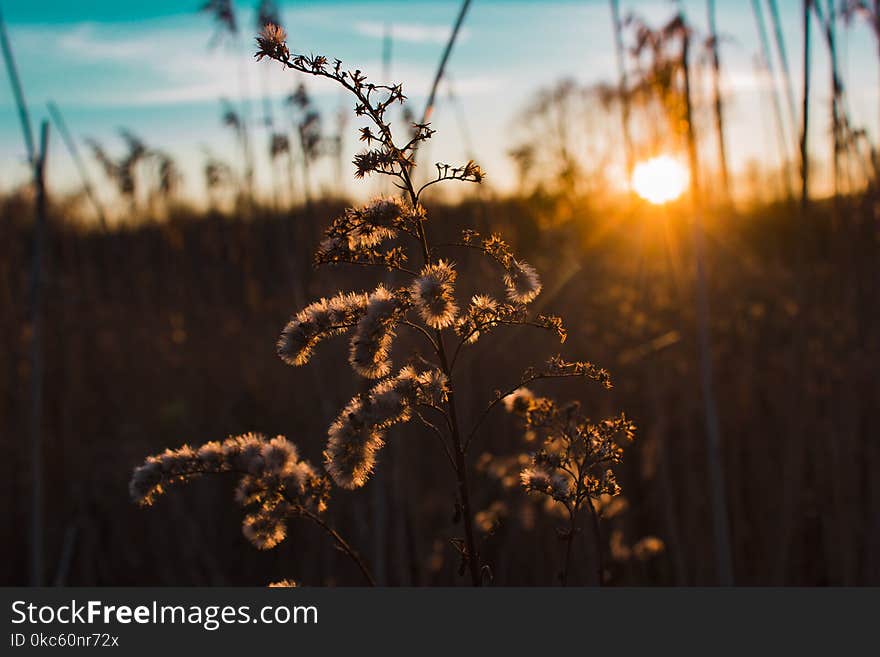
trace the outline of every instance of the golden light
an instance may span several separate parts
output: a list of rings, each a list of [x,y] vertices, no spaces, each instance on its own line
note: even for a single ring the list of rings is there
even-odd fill
[[[631,181],[632,187],[637,194],[649,202],[656,204],[662,204],[679,198],[687,187],[689,180],[689,173],[683,165],[668,155],[661,155],[639,163],[634,168]]]

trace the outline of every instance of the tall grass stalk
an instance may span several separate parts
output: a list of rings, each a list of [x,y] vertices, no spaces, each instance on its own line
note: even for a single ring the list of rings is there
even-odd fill
[[[425,124],[431,120],[439,85],[445,73],[446,66],[471,3],[471,0],[463,0],[448,40],[444,49],[433,80],[420,123]]]
[[[788,136],[788,132],[785,127],[778,88],[777,78],[773,62],[769,39],[760,0],[752,0],[751,4],[763,55],[762,59],[767,75],[767,82],[770,86],[770,96],[772,100],[773,113],[776,126],[778,144],[787,194],[790,198],[792,186],[791,161],[792,153]]]
[[[780,14],[776,0],[767,0],[767,4],[773,25],[774,40],[779,60],[782,73],[789,117],[793,134],[796,134],[798,122],[796,104],[787,52]]]
[[[710,309],[705,260],[705,242],[702,215],[703,202],[699,173],[699,163],[694,120],[689,59],[690,33],[685,29],[682,34],[681,64],[684,80],[685,115],[693,210],[693,232],[694,254],[696,264],[697,326],[701,381],[707,439],[707,453],[716,565],[716,574],[719,584],[726,586],[732,585],[734,581],[730,542],[727,498],[725,486],[720,426],[714,382],[710,328]]]
[[[44,482],[42,425],[43,421],[43,316],[42,311],[47,224],[46,211],[45,167],[49,137],[49,123],[44,121],[41,126],[39,150],[35,146],[29,113],[3,16],[0,9],[0,42],[6,67],[12,86],[35,190],[35,208],[29,292],[31,405],[30,410],[31,509],[30,516],[30,582],[32,586],[42,586],[44,574]]]
[[[621,122],[625,156],[626,175],[628,181],[634,168],[634,151],[630,125],[631,105],[623,38],[623,26],[620,15],[619,0],[609,0],[613,24],[616,59],[618,74],[618,92],[621,111]]]
[[[730,201],[730,179],[728,167],[724,125],[724,116],[723,103],[721,95],[721,69],[719,49],[719,37],[716,26],[715,0],[707,0],[707,16],[711,49],[713,106],[718,147],[718,155],[725,200]]]
[[[107,230],[107,222],[106,213],[103,206],[98,198],[91,180],[75,140],[68,129],[60,110],[55,103],[49,101],[48,106],[49,114],[59,133],[75,165],[83,186],[83,189],[94,208],[100,225],[102,229]]]
[[[801,188],[800,199],[802,213],[805,213],[809,200],[809,177],[810,171],[808,145],[810,109],[811,75],[811,58],[810,54],[811,42],[811,17],[813,0],[802,0],[802,23],[803,33],[802,66],[803,75],[800,141],[800,166]]]

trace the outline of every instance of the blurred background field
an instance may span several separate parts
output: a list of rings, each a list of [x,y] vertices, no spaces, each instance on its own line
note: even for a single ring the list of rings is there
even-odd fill
[[[564,315],[569,339],[560,348],[550,335],[509,331],[488,348],[464,352],[462,413],[468,421],[480,414],[487,390],[507,388],[521,371],[555,349],[611,371],[615,388],[569,383],[553,391],[597,418],[624,410],[639,428],[620,471],[623,496],[603,510],[605,582],[612,585],[710,585],[720,582],[695,292],[697,257],[706,272],[710,350],[734,581],[743,585],[880,585],[878,13],[875,3],[775,2],[474,2],[453,49],[430,118],[440,134],[418,160],[428,177],[433,159],[481,162],[488,183],[427,201],[430,230],[438,242],[451,241],[464,226],[501,234],[543,275],[539,310]],[[307,585],[346,584],[358,573],[307,524],[296,522],[278,550],[257,552],[244,539],[228,481],[204,480],[139,510],[130,500],[127,483],[145,454],[252,430],[294,439],[311,462],[320,463],[327,426],[358,388],[347,371],[344,340],[328,343],[307,368],[289,368],[274,354],[283,323],[304,304],[342,289],[371,290],[386,274],[343,267],[315,271],[311,256],[329,222],[348,202],[394,190],[379,180],[355,181],[349,162],[358,145],[348,103],[314,82],[248,61],[258,18],[249,2],[233,3],[235,31],[215,2],[208,9],[129,9],[84,2],[78,12],[49,1],[41,13],[1,3],[34,126],[45,116],[51,123],[42,214],[11,93],[0,95],[0,581],[9,585],[34,581],[34,524],[43,543],[37,569],[42,582],[73,585],[258,585],[288,576]],[[461,585],[451,541],[453,482],[441,449],[413,425],[393,429],[375,478],[360,492],[334,491],[329,515],[371,563],[378,581],[392,585]],[[412,116],[400,115],[400,127],[420,117],[460,3],[282,3],[277,10],[297,46],[412,86]],[[471,456],[483,556],[497,585],[534,585],[553,581],[559,547],[555,518],[511,485],[502,458],[522,452],[521,430],[505,415],[493,416]],[[116,67],[143,72],[138,62],[196,53],[221,71],[218,82],[206,67],[203,87],[145,63],[143,86],[155,97],[121,104],[108,93],[127,93]],[[64,47],[98,58],[71,62],[70,80],[99,71],[94,84],[101,109],[57,81]],[[666,155],[684,170],[683,178],[629,186],[636,165]],[[588,541],[579,540],[573,582],[589,583],[592,557]],[[456,263],[461,273],[487,265],[464,255]],[[706,237],[695,253],[693,227],[696,220]],[[667,203],[650,197],[683,183]],[[33,504],[35,475],[42,482],[42,503]],[[341,25],[361,36],[347,45]],[[140,38],[123,49],[126,28]]]

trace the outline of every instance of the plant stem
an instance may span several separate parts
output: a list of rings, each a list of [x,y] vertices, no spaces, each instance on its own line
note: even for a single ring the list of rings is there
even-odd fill
[[[103,231],[107,229],[106,213],[97,196],[78,148],[68,128],[58,107],[55,103],[49,102],[48,109],[51,117],[56,126],[75,165],[82,182],[85,193],[94,207]]]
[[[302,509],[301,513],[314,522],[326,532],[334,541],[341,551],[342,551],[353,560],[371,587],[377,585],[370,571],[360,556],[342,537],[336,530],[331,527],[315,514],[307,510]]]
[[[812,5],[812,0],[803,0],[803,80],[802,103],[802,121],[800,139],[801,207],[801,212],[805,211],[809,201],[809,172],[808,149],[809,115],[810,87],[810,16]]]
[[[717,33],[715,15],[715,0],[707,0],[707,13],[711,42],[713,97],[713,105],[717,140],[718,144],[718,155],[725,201],[730,201],[730,180],[727,160],[724,125],[724,115],[720,80],[721,70],[719,50],[719,38]]]
[[[32,166],[35,165],[37,156],[29,114],[17,69],[2,14],[0,12],[0,44],[16,103],[29,162]]]
[[[479,558],[474,538],[472,515],[470,506],[465,455],[459,429],[459,424],[456,410],[454,389],[442,339],[442,333],[438,329],[437,336],[442,369],[448,380],[449,389],[447,400],[450,415],[457,482],[464,528],[467,552],[467,560],[473,586],[481,586],[481,579]]]
[[[435,332],[436,338],[436,349],[442,370],[447,379],[449,390],[447,396],[456,478],[467,552],[466,557],[473,586],[482,586],[479,557],[474,539],[473,522],[470,504],[464,445],[461,435],[457,413],[452,375],[444,344],[442,332],[438,328]],[[429,264],[432,260],[423,221],[419,218],[418,231],[425,264]],[[414,208],[418,205],[418,198],[406,168],[402,168],[402,176]]]
[[[586,498],[591,517],[594,535],[596,555],[596,566],[597,586],[601,587],[603,583],[603,563],[601,537],[598,519],[598,515],[593,505],[592,500],[588,494]]]
[[[691,85],[689,66],[689,35],[685,33],[683,37],[681,61],[684,80],[684,90],[688,151],[691,174],[691,194],[694,214],[693,221],[694,256],[696,267],[696,305],[699,360],[706,427],[707,452],[717,578],[722,586],[734,585],[727,500],[725,487],[720,424],[715,393],[710,328],[710,307],[705,262],[701,188],[698,176],[699,167],[696,137],[693,119]]]
[[[567,586],[567,577],[569,569],[571,557],[574,538],[576,531],[576,512],[569,508],[569,522],[568,533],[566,539],[566,547],[563,568],[559,575],[560,579],[560,583],[563,587]]]
[[[622,31],[623,29],[620,15],[619,0],[610,0],[610,4],[615,40],[615,48],[618,73],[618,93],[620,98],[622,129],[625,151],[627,181],[630,177],[634,167],[634,152],[630,127],[630,117],[631,113],[629,91]]]
[[[30,282],[30,293],[31,351],[30,357],[31,375],[31,417],[32,507],[31,541],[32,547],[31,582],[34,587],[42,585],[44,570],[44,507],[43,418],[44,348],[43,339],[45,318],[43,312],[47,243],[47,207],[45,169],[49,136],[49,121],[42,121],[39,148],[34,165],[34,181],[36,197],[36,206],[32,263]]]
[[[784,176],[786,194],[790,197],[791,193],[791,173],[789,164],[790,158],[789,141],[785,127],[779,95],[774,65],[765,22],[759,0],[752,0],[752,8],[763,56],[762,61],[770,89],[770,95],[777,135],[777,143],[780,154],[780,162]]]
[[[464,0],[461,6],[448,41],[445,48],[439,65],[434,78],[424,112],[422,118],[421,123],[427,123],[430,119],[433,111],[437,90],[444,74],[446,65],[472,0]]]

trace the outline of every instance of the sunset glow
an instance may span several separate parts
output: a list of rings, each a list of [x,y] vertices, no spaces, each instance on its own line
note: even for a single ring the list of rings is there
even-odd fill
[[[655,204],[662,204],[679,198],[686,188],[689,180],[688,170],[681,163],[669,156],[662,155],[637,164],[634,169],[631,182],[633,190],[644,199]]]

